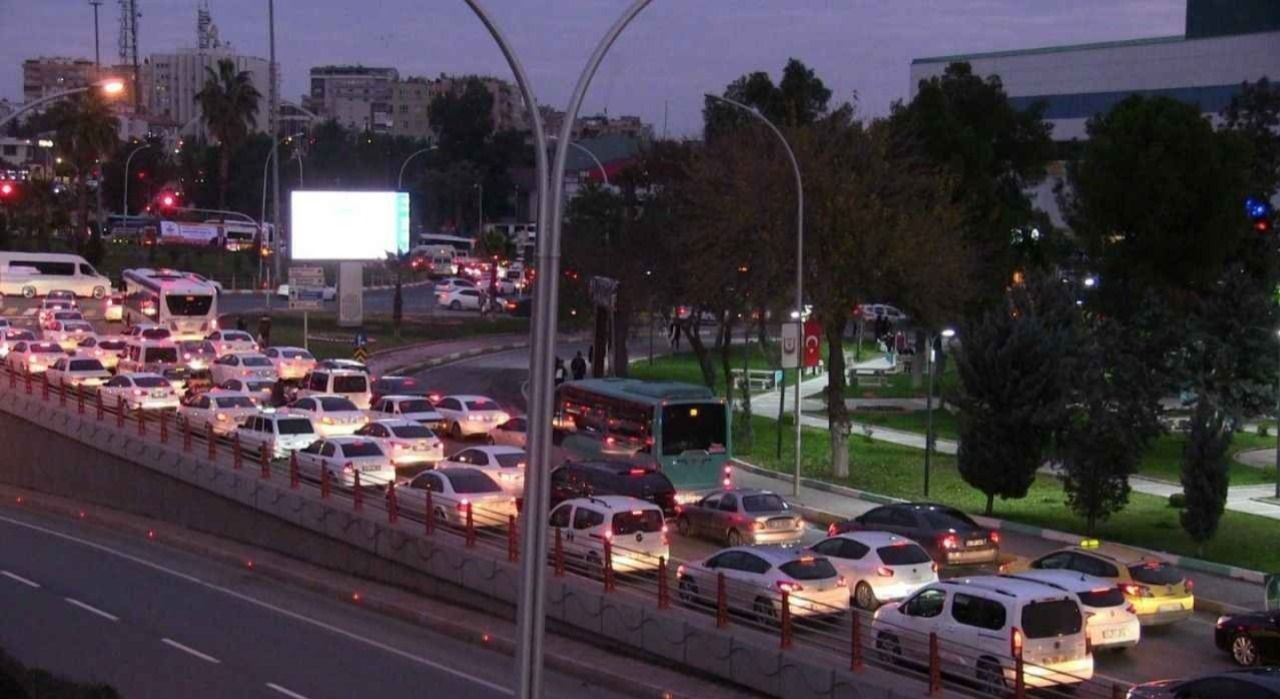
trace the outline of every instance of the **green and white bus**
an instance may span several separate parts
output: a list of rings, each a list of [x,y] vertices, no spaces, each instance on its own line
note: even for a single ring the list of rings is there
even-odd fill
[[[726,486],[730,475],[731,442],[730,413],[723,400],[706,387],[677,382],[649,382],[632,379],[609,378],[575,381],[560,385],[556,395],[555,426],[562,436],[561,447],[583,458],[620,460],[657,465],[676,486],[680,500],[688,500],[699,492]]]

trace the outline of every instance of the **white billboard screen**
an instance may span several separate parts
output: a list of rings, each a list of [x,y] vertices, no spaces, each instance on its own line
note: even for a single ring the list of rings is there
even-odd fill
[[[293,191],[291,198],[291,258],[295,260],[384,260],[388,252],[406,252],[409,248],[409,198],[407,193],[391,192]]]

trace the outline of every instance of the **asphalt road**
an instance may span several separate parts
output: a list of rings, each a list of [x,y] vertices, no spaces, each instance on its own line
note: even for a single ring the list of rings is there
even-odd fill
[[[225,314],[235,314],[256,312],[269,308],[278,309],[287,307],[287,299],[271,295],[269,299],[265,294],[223,294],[219,300],[219,312]],[[431,286],[425,285],[403,287],[402,292],[405,313],[429,313],[437,309],[436,300]],[[365,290],[363,301],[365,313],[391,313],[392,309],[393,292],[389,290]],[[338,308],[337,300],[324,303],[326,311],[336,313]]]
[[[108,682],[129,699],[223,699],[230,697],[317,699],[364,697],[418,699],[422,697],[481,698],[509,696],[512,659],[365,610],[196,557],[161,544],[129,540],[88,524],[2,507],[0,511],[0,609],[4,609],[0,646],[24,663],[78,680]],[[546,694],[554,697],[611,698],[619,696],[548,670]]]

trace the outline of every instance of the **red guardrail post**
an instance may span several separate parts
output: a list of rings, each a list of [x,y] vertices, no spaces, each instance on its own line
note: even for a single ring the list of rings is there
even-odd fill
[[[41,390],[41,396],[42,400],[47,402],[50,397],[50,384],[48,378],[47,373],[43,372],[41,374],[41,381],[42,385]]]
[[[139,436],[146,436],[146,413],[140,405],[137,414],[137,423],[138,425],[137,432]]]
[[[435,517],[433,505],[433,498],[431,490],[426,490],[424,499],[425,521],[424,519],[425,534],[430,535],[434,534],[435,521]]]
[[[167,444],[168,440],[169,432],[168,426],[170,417],[170,413],[166,411],[160,413],[160,440],[162,444]]]
[[[562,536],[562,531],[560,527],[556,527],[555,532],[555,538],[553,556],[553,572],[555,577],[563,577],[565,570],[565,561]]]
[[[666,609],[670,607],[669,584],[669,576],[666,557],[661,555],[658,560],[658,609]]]
[[[321,467],[321,495],[322,499],[329,499],[331,492],[331,474],[328,468]]]
[[[472,503],[464,501],[465,513],[465,546],[469,548],[474,547],[476,540],[476,535],[474,523],[473,508]]]
[[[211,423],[206,423],[206,437],[208,460],[216,460],[217,438]]]
[[[238,470],[242,467],[242,463],[243,457],[241,445],[239,438],[238,433],[233,433],[232,437],[233,459],[233,469]],[[209,429],[212,433],[212,428]]]
[[[33,375],[29,372],[25,374],[25,393],[30,396],[33,392]]]
[[[936,632],[931,632],[929,638],[929,666],[928,689],[927,695],[932,696],[938,694],[941,690],[941,671],[938,638]]]
[[[116,423],[118,429],[123,429],[125,420],[125,415],[127,411],[127,404],[123,396],[118,398],[117,411],[117,419]]]
[[[77,393],[77,414],[84,415],[85,413],[84,390],[78,390]]]
[[[363,507],[363,492],[360,481],[360,472],[356,470],[353,464],[348,461],[347,468],[351,470],[353,478],[353,509],[356,511],[362,511]]]
[[[790,593],[784,590],[781,595],[780,632],[780,648],[784,650],[792,647],[792,622],[789,597]]]
[[[517,528],[517,520],[515,514],[508,515],[508,560],[516,563],[519,559],[518,545],[519,535]]]
[[[101,393],[96,393],[96,419],[99,421],[103,421],[105,414],[105,408]]]
[[[290,459],[289,467],[290,475],[290,489],[298,489],[300,485],[300,476],[296,452],[290,452]]]
[[[1015,657],[1015,686],[1014,695],[1015,699],[1025,699],[1026,695],[1026,691],[1024,671],[1024,661],[1021,651]]]
[[[717,627],[722,628],[726,627],[729,622],[727,602],[727,597],[726,580],[725,576],[722,572],[717,574],[717,584],[716,597],[717,601],[716,620]]]
[[[184,452],[189,453],[192,451],[192,432],[189,420],[182,420],[183,438],[183,448]]]
[[[1119,683],[1113,683],[1112,688],[1112,699],[1125,699],[1128,690]]]
[[[270,451],[265,443],[260,445],[259,454],[261,470],[261,479],[269,479],[271,471],[270,468]]]
[[[60,383],[58,388],[59,388],[59,407],[65,407],[66,403],[66,397],[67,389],[65,383]]]
[[[613,549],[612,540],[606,536],[604,543],[604,549],[603,574],[605,591],[610,592],[616,590],[615,578],[613,564]]]
[[[398,521],[398,505],[394,481],[388,483],[386,492],[388,521],[391,524],[396,524]]]
[[[862,671],[864,664],[861,640],[861,615],[857,609],[851,609],[851,636],[850,667],[851,671],[858,672]]]

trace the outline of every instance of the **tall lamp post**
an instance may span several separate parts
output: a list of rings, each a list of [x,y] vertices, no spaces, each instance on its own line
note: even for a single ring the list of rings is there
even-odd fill
[[[779,129],[756,109],[735,100],[707,93],[707,97],[737,108],[744,111],[767,126],[775,135],[781,143],[792,165],[797,188],[797,218],[795,298],[795,310],[793,314],[798,323],[803,323],[804,304],[803,297],[803,236],[804,202],[802,177],[798,162],[788,142]],[[794,389],[795,407],[795,449],[793,495],[799,496],[801,473],[801,449],[802,445],[800,372],[798,368]]]
[[[927,359],[928,367],[928,372],[926,436],[926,443],[924,465],[923,495],[928,498],[929,493],[931,454],[934,448],[935,437],[933,426],[934,383],[936,358],[934,345],[939,337],[945,340],[949,340],[955,336],[956,332],[950,328],[945,328],[940,333],[929,338]]]
[[[610,184],[606,168],[598,158],[591,150],[576,142],[570,141],[569,146],[575,148],[587,155],[594,163],[600,171],[604,186],[610,186]],[[551,140],[556,141],[555,136]]]
[[[148,143],[145,143],[133,149],[126,158],[123,175],[123,187],[122,208],[121,210],[122,216],[128,217],[129,168],[132,158],[139,152],[152,146]]]
[[[113,98],[122,94],[124,90],[124,83],[120,79],[109,79],[98,81],[88,86],[74,88],[49,95],[25,104],[10,114],[0,119],[0,128],[27,112],[48,103],[74,95],[99,89],[104,96]]]
[[[483,233],[483,181],[474,184],[472,187],[478,189],[477,202],[478,220],[476,238]]]
[[[407,156],[400,167],[395,190],[399,191],[402,187],[403,177],[406,168],[410,161],[419,156],[431,151],[439,149],[437,145],[433,145],[414,152]]]

